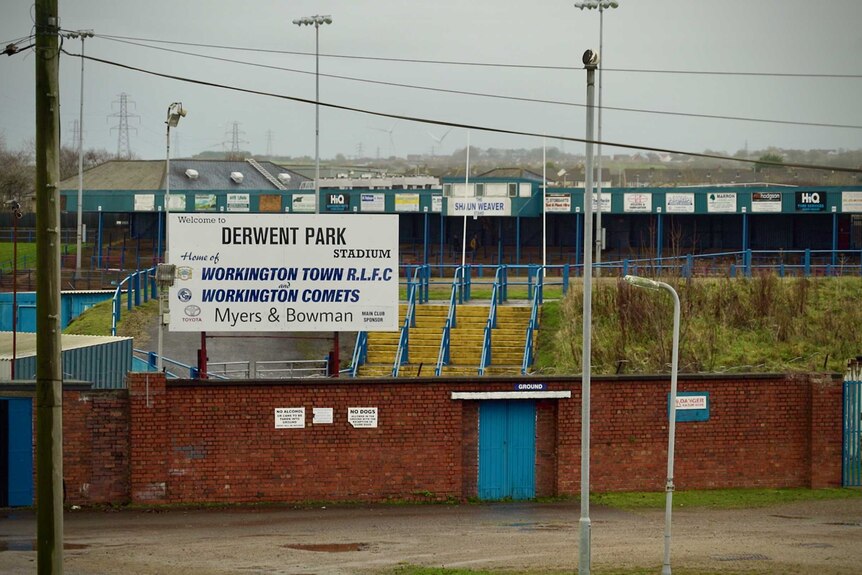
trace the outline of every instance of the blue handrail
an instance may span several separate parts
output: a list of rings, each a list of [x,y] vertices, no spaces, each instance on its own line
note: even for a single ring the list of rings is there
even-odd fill
[[[358,374],[359,367],[367,361],[367,341],[368,335],[366,331],[361,331],[357,333],[356,341],[349,371],[351,377],[355,378]]]
[[[449,301],[449,308],[445,324],[444,324],[435,372],[435,376],[441,375],[443,365],[448,365],[450,358],[450,337],[451,329],[456,327],[457,305],[459,298],[457,296],[463,292],[463,277],[465,270],[460,266],[456,269],[452,284]]]
[[[418,293],[421,301],[423,291],[427,294],[427,290],[422,287],[423,280],[427,279],[427,275],[424,268],[429,267],[423,265],[416,268],[414,272],[412,280],[408,280],[408,300],[407,309],[401,331],[392,369],[392,377],[398,377],[401,364],[402,365],[409,362],[409,331],[410,327],[415,327],[415,307]]]
[[[112,300],[112,318],[111,335],[116,337],[117,325],[121,318],[121,303],[122,289],[124,284],[128,287],[126,288],[127,298],[127,310],[131,310],[133,306],[137,306],[141,304],[141,300],[140,295],[142,286],[141,275],[143,275],[145,280],[143,288],[143,302],[148,301],[149,297],[156,297],[155,271],[156,266],[147,269],[134,271],[130,274],[119,283],[116,288]],[[146,286],[146,280],[149,280],[151,292],[148,292]]]
[[[543,299],[543,294],[545,269],[540,266],[539,271],[536,275],[536,285],[533,291],[533,298],[529,323],[526,329],[525,346],[522,363],[521,374],[526,375],[529,368],[533,361],[533,336],[534,330],[538,328],[539,320],[539,316],[538,311]]]
[[[496,270],[488,318],[484,330],[482,354],[478,371],[478,375],[484,375],[486,367],[492,363],[492,330],[497,327],[497,309],[498,303],[501,303],[504,295],[504,287],[506,279],[506,266],[502,265]]]

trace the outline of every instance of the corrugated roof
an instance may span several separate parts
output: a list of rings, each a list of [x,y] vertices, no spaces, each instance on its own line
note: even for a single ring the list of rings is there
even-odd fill
[[[171,190],[207,191],[212,190],[276,190],[276,186],[263,175],[250,163],[241,161],[178,159],[171,161]],[[284,186],[288,189],[299,189],[300,183],[307,180],[304,176],[278,166],[270,162],[259,162],[262,168],[275,178],[281,173],[287,173],[291,174],[291,180]],[[241,183],[236,183],[229,178],[232,172],[239,172],[243,174],[243,179]],[[195,169],[198,173],[197,179],[188,178],[185,173],[187,169]]]
[[[111,342],[133,339],[128,337],[98,336],[61,334],[61,346],[63,351],[85,347],[89,347]],[[28,357],[36,355],[36,334],[32,332],[18,332],[16,336],[16,358]],[[12,361],[12,345],[13,333],[9,331],[0,332],[0,361]]]
[[[89,169],[83,173],[83,189],[88,190],[156,190],[161,188],[165,165],[164,161],[154,160],[150,161],[134,160],[112,160]],[[76,175],[60,182],[60,190],[78,190],[78,176]]]
[[[525,168],[513,167],[511,168],[494,168],[475,177],[486,178],[509,178],[528,179],[542,181],[542,175]]]

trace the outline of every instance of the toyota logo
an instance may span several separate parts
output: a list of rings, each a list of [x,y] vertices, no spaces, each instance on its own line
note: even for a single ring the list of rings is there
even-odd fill
[[[186,316],[191,317],[198,317],[201,313],[201,308],[196,305],[189,305],[184,308],[184,312]]]

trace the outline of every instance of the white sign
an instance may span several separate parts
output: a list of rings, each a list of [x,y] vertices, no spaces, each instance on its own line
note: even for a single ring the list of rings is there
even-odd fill
[[[607,213],[611,212],[611,194],[602,192],[601,197],[601,209],[602,213]],[[592,196],[593,202],[592,208],[594,213],[598,212],[597,193],[593,192]]]
[[[172,194],[168,196],[168,200],[167,202],[169,211],[186,211],[186,198],[185,194],[179,193],[181,194]]]
[[[250,205],[249,194],[245,193],[230,193],[226,195],[227,209],[228,212],[248,212],[250,209]]]
[[[667,213],[694,213],[695,207],[694,194],[690,193],[666,193],[665,197]]]
[[[385,195],[382,193],[362,193],[361,196],[360,208],[362,212],[385,212]]]
[[[313,407],[313,424],[333,424],[333,408],[323,408]]]
[[[842,191],[842,212],[862,212],[862,192],[858,191]]]
[[[754,213],[780,213],[782,210],[782,197],[780,192],[753,192],[751,199],[751,211]]]
[[[170,330],[175,331],[394,331],[398,329],[398,217],[394,215],[376,215],[359,218],[344,214],[309,215],[299,214],[169,214],[170,261],[184,270],[170,290]]]
[[[431,211],[435,213],[442,213],[443,205],[443,199],[442,195],[431,195]]]
[[[348,407],[348,421],[353,428],[378,428],[378,407]]]
[[[710,192],[707,197],[707,211],[711,213],[735,213],[737,210],[737,197],[735,192]]]
[[[400,193],[395,195],[395,212],[419,212],[419,199],[420,197],[418,193]]]
[[[648,213],[652,211],[652,193],[624,193],[624,212],[644,212]]]
[[[155,194],[134,194],[134,211],[155,211]]]
[[[511,205],[510,198],[495,198],[491,199],[475,198],[454,198],[448,198],[448,206],[447,215],[452,216],[509,216],[511,213]]]
[[[546,193],[545,202],[545,211],[549,213],[571,213],[571,195],[567,193]]]
[[[291,211],[302,213],[313,213],[315,210],[315,199],[314,194],[294,194],[292,197]]]
[[[214,194],[195,194],[195,211],[215,211],[217,204],[217,196]]]
[[[294,407],[292,408],[275,408],[274,413],[275,429],[301,428],[305,428],[305,407]]]
[[[694,396],[676,396],[676,410],[703,410],[707,409],[707,395],[696,395]]]

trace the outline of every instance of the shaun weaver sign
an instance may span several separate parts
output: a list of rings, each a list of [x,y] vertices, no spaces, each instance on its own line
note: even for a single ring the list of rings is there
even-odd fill
[[[169,214],[170,262],[177,266],[176,280],[170,290],[171,313],[169,326],[171,331],[393,331],[398,330],[398,222],[396,214],[359,217],[347,215],[263,214],[221,214]]]

